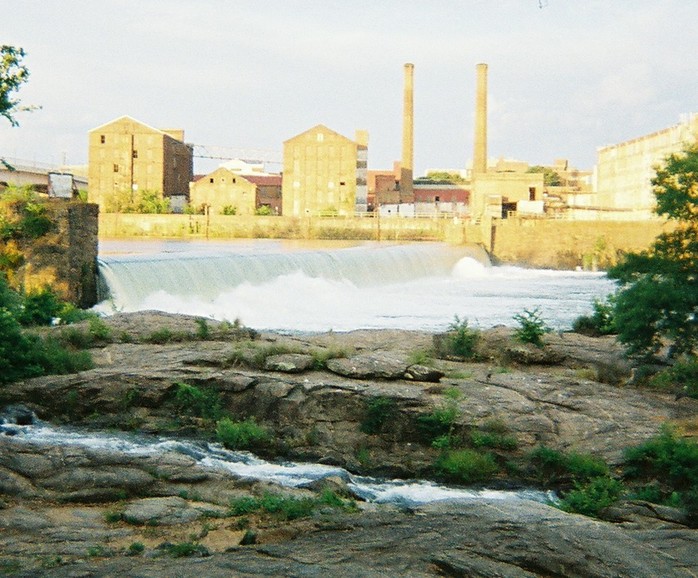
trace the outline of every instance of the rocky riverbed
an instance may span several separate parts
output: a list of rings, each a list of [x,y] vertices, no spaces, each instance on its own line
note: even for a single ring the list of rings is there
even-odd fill
[[[242,419],[253,417],[272,433],[273,441],[259,450],[267,455],[341,466],[357,473],[405,478],[433,476],[439,450],[424,441],[418,418],[445,408],[454,409],[456,432],[485,431],[494,424],[516,439],[516,448],[496,451],[498,460],[512,460],[538,446],[595,454],[612,464],[620,463],[623,449],[652,437],[663,422],[672,422],[688,435],[698,432],[698,401],[635,387],[633,369],[611,337],[595,339],[569,333],[547,335],[544,349],[517,344],[505,327],[483,331],[476,362],[430,358],[435,336],[428,333],[384,330],[304,335],[261,334],[242,328],[157,312],[107,317],[110,333],[94,346],[95,369],[74,375],[41,377],[5,387],[1,401],[57,424],[202,439],[213,436],[211,421],[176,397],[180,383],[216,393],[226,414]],[[96,448],[25,443],[20,436],[0,435],[0,571],[16,576],[316,576],[698,576],[698,537],[679,511],[642,502],[623,502],[606,511],[602,522],[525,500],[478,500],[404,507],[357,502],[349,508],[321,500],[327,487],[347,505],[352,497],[341,479],[329,479],[312,487],[291,489],[201,469],[190,455],[131,455]],[[292,520],[258,511],[231,516],[230,503],[271,493],[318,501],[312,516]],[[391,400],[390,411],[378,425],[366,428],[367,410],[376,399]],[[525,482],[525,472],[518,481],[499,473],[489,485],[508,488]]]

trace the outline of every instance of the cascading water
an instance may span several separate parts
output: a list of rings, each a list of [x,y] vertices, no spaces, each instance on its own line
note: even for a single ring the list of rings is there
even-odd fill
[[[513,325],[513,315],[527,308],[540,307],[544,320],[555,329],[569,329],[576,317],[589,313],[594,298],[601,298],[613,291],[613,285],[603,274],[577,271],[552,271],[490,266],[485,252],[475,247],[456,247],[438,243],[424,243],[403,245],[371,243],[344,249],[309,250],[259,243],[251,251],[249,245],[217,245],[214,251],[201,249],[206,245],[180,243],[174,252],[169,252],[169,245],[142,254],[143,242],[138,247],[141,253],[120,255],[101,253],[100,274],[112,297],[98,306],[97,310],[106,314],[153,309],[232,321],[238,319],[250,328],[289,331],[314,331],[392,328],[443,331],[456,316],[468,319],[471,326],[490,327],[498,324]]]
[[[45,444],[53,446],[79,446],[132,455],[161,455],[169,453],[185,454],[195,460],[199,468],[227,473],[232,477],[267,481],[288,487],[298,487],[329,476],[340,477],[356,495],[367,502],[390,503],[410,506],[445,500],[464,500],[480,498],[511,500],[522,499],[549,502],[557,500],[553,493],[533,490],[507,491],[486,489],[480,490],[441,485],[427,481],[409,480],[386,480],[354,475],[341,468],[319,464],[286,462],[275,463],[263,460],[248,452],[229,451],[218,444],[200,443],[188,441],[141,436],[108,434],[53,427],[41,422],[24,425],[5,423],[0,417],[0,435],[9,435],[28,444]]]

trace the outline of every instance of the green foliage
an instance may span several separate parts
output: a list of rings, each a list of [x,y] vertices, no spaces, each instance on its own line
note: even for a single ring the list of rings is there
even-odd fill
[[[378,434],[383,432],[399,414],[396,401],[392,398],[379,396],[373,398],[367,402],[364,418],[360,425],[360,429],[363,433],[370,434]]]
[[[138,556],[144,553],[145,547],[143,543],[139,542],[132,542],[129,546],[126,552],[126,556]]]
[[[266,446],[271,442],[271,436],[267,429],[257,424],[254,418],[249,418],[243,421],[235,421],[229,418],[225,417],[217,421],[216,432],[217,438],[226,448],[236,450],[249,450]]]
[[[443,447],[445,442],[444,435],[449,439],[454,435],[456,421],[460,414],[459,409],[453,400],[442,407],[436,408],[429,414],[420,415],[417,419],[417,427],[423,437],[431,443],[437,440],[437,446]]]
[[[529,343],[542,348],[544,344],[542,339],[545,334],[551,331],[542,319],[539,307],[533,309],[524,309],[523,313],[514,315],[514,319],[520,325],[515,330],[514,335],[516,339],[522,343]]]
[[[221,213],[223,215],[232,216],[237,214],[238,210],[236,206],[231,205],[227,205],[222,208]]]
[[[485,482],[491,479],[498,471],[498,467],[492,454],[484,454],[474,450],[469,449],[447,450],[439,457],[434,467],[438,473],[453,482],[469,484],[470,483]]]
[[[20,101],[13,96],[20,89],[21,85],[28,82],[29,72],[26,66],[21,63],[26,54],[22,48],[6,45],[0,46],[0,115],[8,120],[11,126],[18,126],[18,123],[14,116],[16,112],[30,110],[34,107],[26,107],[20,106]]]
[[[175,558],[198,556],[208,556],[211,554],[206,547],[200,544],[192,542],[181,542],[179,543],[166,543],[162,546],[166,553]]]
[[[541,481],[547,484],[556,484],[570,479],[579,482],[587,481],[595,477],[608,475],[608,466],[603,460],[592,455],[573,452],[569,454],[543,446],[539,446],[528,455],[528,460],[534,468],[536,477]]]
[[[686,491],[698,488],[698,446],[696,442],[678,438],[675,432],[669,427],[664,427],[659,434],[641,445],[625,450],[625,476],[630,479],[639,479],[647,481],[653,481],[670,486],[671,490]]]
[[[271,207],[267,205],[263,205],[261,206],[256,208],[255,213],[255,215],[260,216],[269,216],[273,214]]]
[[[211,389],[207,389],[201,388],[184,383],[179,382],[174,384],[175,388],[174,399],[174,404],[177,410],[183,414],[206,419],[218,419],[222,413],[222,404],[220,393]]]
[[[17,318],[22,325],[50,325],[53,319],[58,317],[63,308],[63,304],[48,286],[40,290],[30,293],[25,296],[22,310]]]
[[[497,420],[491,420],[484,423],[476,430],[471,433],[471,442],[474,447],[483,447],[506,450],[515,450],[518,446],[518,441],[515,435],[510,434],[504,422]]]
[[[623,260],[609,270],[608,275],[620,285],[615,306],[615,316],[619,339],[627,348],[630,354],[648,356],[655,355],[666,342],[674,354],[695,353],[698,340],[698,223],[698,147],[694,145],[680,154],[673,154],[666,158],[664,165],[656,169],[656,174],[652,181],[656,202],[656,213],[666,217],[675,224],[672,230],[658,236],[650,249],[644,252],[627,254]]]
[[[698,360],[694,355],[676,363],[669,368],[654,375],[649,381],[649,385],[658,389],[673,390],[679,395],[698,399]]]
[[[197,330],[197,335],[201,340],[205,340],[209,338],[211,332],[206,319],[204,318],[196,318]]]
[[[157,214],[162,214],[171,212],[170,199],[163,196],[162,192],[148,190],[138,191],[131,191],[127,189],[115,193],[107,198],[105,206],[107,212],[122,213]]]
[[[144,342],[155,344],[161,344],[159,345],[170,343],[186,341],[192,338],[192,335],[188,333],[179,331],[174,331],[167,327],[163,327],[154,331],[149,335],[144,338]]]
[[[425,179],[417,179],[420,181],[425,181],[431,183],[437,182],[440,183],[444,183],[459,184],[467,182],[467,180],[459,174],[455,172],[443,171],[429,171],[427,174]]]
[[[255,497],[243,497],[232,500],[229,509],[230,516],[244,516],[255,513],[261,513],[270,514],[277,518],[284,520],[292,520],[312,516],[318,507],[327,507],[347,511],[355,511],[355,505],[353,501],[344,499],[331,490],[327,489],[322,491],[319,497],[299,497],[270,493],[265,493],[261,498]]]
[[[560,186],[563,184],[561,176],[552,168],[538,165],[530,166],[527,172],[530,173],[542,173],[544,180],[544,185],[549,186]]]
[[[86,369],[92,367],[92,360],[87,352],[71,352],[67,350],[57,341],[49,337],[44,338],[34,335],[23,333],[19,323],[7,309],[0,307],[0,385],[14,382],[20,379],[35,377],[40,375],[60,373],[69,373]]]
[[[573,512],[588,516],[597,517],[600,511],[616,502],[625,493],[625,488],[621,482],[612,478],[605,476],[596,477],[585,483],[576,482],[574,489],[566,493],[560,504],[560,508],[568,512]]]
[[[480,337],[479,331],[469,328],[467,318],[460,319],[458,315],[454,315],[454,320],[448,327],[448,333],[445,344],[449,354],[455,356],[467,359],[473,359],[476,355],[475,348]]]
[[[581,316],[574,321],[573,326],[573,330],[578,333],[591,336],[596,336],[609,335],[617,333],[615,322],[615,310],[616,296],[613,294],[607,296],[605,300],[595,299],[593,303],[593,311],[591,316]]]

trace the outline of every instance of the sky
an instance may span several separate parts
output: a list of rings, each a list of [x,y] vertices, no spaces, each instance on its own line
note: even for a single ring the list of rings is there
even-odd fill
[[[414,159],[416,176],[431,168],[463,169],[473,156],[475,64],[488,63],[488,155],[546,165],[564,157],[581,170],[593,168],[598,147],[634,138],[677,124],[683,115],[698,111],[698,66],[696,62],[698,2],[691,0],[74,0],[0,0],[0,43],[24,48],[30,76],[17,95],[24,105],[38,105],[41,109],[15,115],[21,126],[14,128],[0,117],[0,156],[53,164],[86,164],[88,131],[125,114],[156,128],[184,128],[186,142],[203,145],[213,154],[267,155],[281,160],[284,141],[320,123],[352,139],[359,128],[369,131],[369,169],[389,169],[401,156],[404,63],[414,63]],[[195,172],[210,171],[217,161],[195,159]]]

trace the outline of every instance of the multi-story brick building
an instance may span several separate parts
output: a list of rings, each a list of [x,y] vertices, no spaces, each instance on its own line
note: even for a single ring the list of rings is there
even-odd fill
[[[102,210],[106,210],[111,199],[117,195],[134,195],[138,192],[149,191],[163,194],[165,197],[188,196],[189,183],[193,177],[193,162],[192,147],[184,143],[184,131],[180,129],[160,130],[147,125],[128,116],[123,116],[89,131],[89,162],[88,177],[89,183],[88,196],[90,201],[99,204]]]
[[[318,125],[284,142],[284,156],[282,190],[283,194],[283,215],[288,216],[304,216],[331,215],[350,216],[357,212],[365,212],[367,205],[367,145],[368,137],[366,131],[357,131],[357,139],[353,141],[322,125]]]

